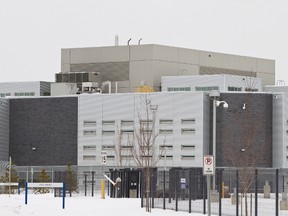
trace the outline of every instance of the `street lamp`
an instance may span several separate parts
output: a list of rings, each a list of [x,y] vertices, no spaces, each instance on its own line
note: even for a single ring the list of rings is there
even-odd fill
[[[213,90],[209,92],[209,96],[213,99],[213,153],[215,164],[215,168],[217,163],[216,158],[216,107],[218,107],[222,104],[223,104],[223,108],[227,109],[228,107],[228,103],[225,101],[219,101],[218,99],[220,96],[220,92],[217,90]],[[213,191],[215,191],[215,173],[213,176]]]

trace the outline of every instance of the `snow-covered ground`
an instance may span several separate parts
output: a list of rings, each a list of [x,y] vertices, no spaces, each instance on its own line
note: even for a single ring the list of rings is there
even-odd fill
[[[25,194],[17,195],[7,195],[0,195],[0,216],[52,216],[93,216],[97,215],[108,216],[145,216],[149,215],[158,216],[162,215],[173,216],[187,215],[199,216],[203,214],[181,212],[177,212],[170,210],[152,209],[152,214],[145,212],[145,208],[141,208],[140,199],[129,199],[125,198],[115,199],[107,197],[104,199],[100,199],[100,196],[90,197],[77,196],[71,197],[66,197],[65,202],[65,209],[62,209],[62,197],[56,197],[52,194],[39,195],[31,194],[28,195],[28,204],[25,205]]]

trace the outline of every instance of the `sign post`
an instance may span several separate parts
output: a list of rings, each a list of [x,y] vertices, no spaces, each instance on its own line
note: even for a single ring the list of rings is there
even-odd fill
[[[203,157],[203,175],[207,176],[207,193],[208,211],[208,216],[211,216],[211,199],[210,201],[211,180],[210,176],[213,176],[215,173],[215,168],[214,157],[210,155],[207,155]]]

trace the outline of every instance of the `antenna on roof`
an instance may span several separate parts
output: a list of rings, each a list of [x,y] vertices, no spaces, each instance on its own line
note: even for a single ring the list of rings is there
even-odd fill
[[[132,38],[130,38],[127,42],[128,47],[130,44],[130,42]]]
[[[141,37],[138,41],[138,45],[140,45],[142,39]]]
[[[119,39],[118,35],[115,35],[115,46],[118,46],[119,44]]]

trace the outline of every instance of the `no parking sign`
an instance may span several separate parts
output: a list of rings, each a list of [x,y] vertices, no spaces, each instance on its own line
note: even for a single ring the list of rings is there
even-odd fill
[[[203,159],[203,175],[214,175],[215,171],[215,169],[214,156],[208,155],[206,156],[204,156]]]

